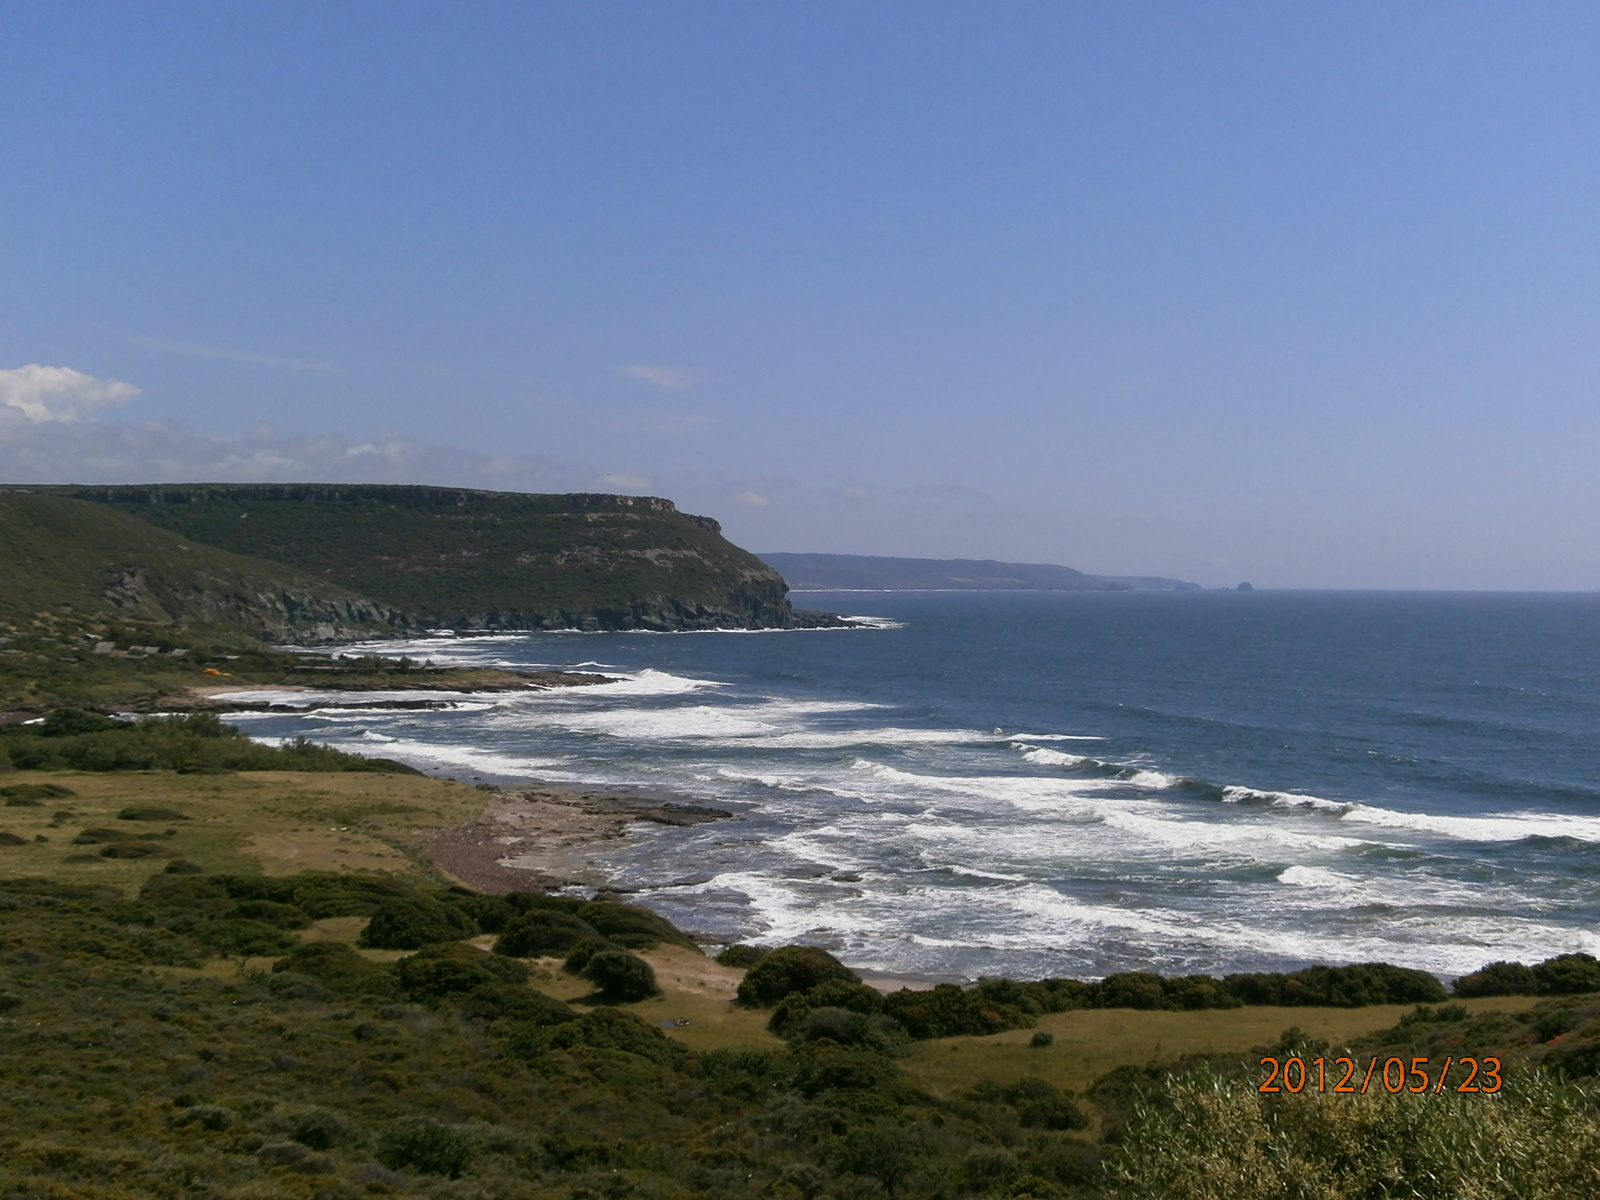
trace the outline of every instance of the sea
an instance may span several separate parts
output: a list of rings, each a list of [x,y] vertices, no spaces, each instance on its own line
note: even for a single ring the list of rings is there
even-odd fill
[[[566,632],[437,637],[343,647],[452,664],[601,672],[616,682],[548,691],[433,695],[447,707],[424,711],[325,707],[302,714],[250,713],[230,717],[254,737],[309,739],[475,782],[551,781],[717,805],[734,818],[688,828],[643,824],[597,858],[608,882],[710,943],[819,944],[860,969],[938,979],[1095,977],[1123,970],[1213,974],[1380,960],[1453,977],[1492,961],[1600,951],[1600,595],[1550,594],[1262,592],[808,592],[799,603],[860,618],[844,630],[660,634]]]

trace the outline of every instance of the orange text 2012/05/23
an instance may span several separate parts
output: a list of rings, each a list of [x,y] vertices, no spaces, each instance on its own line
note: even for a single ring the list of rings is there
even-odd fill
[[[1299,1057],[1268,1057],[1259,1060],[1268,1075],[1258,1088],[1261,1093],[1311,1093],[1362,1094],[1380,1090],[1395,1094],[1406,1092],[1436,1094],[1447,1091],[1459,1093],[1494,1094],[1503,1087],[1500,1058],[1447,1057],[1434,1077],[1428,1057],[1372,1057],[1365,1065],[1350,1057],[1304,1059]]]

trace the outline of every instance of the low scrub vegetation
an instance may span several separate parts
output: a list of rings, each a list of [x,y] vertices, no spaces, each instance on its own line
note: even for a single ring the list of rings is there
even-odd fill
[[[37,724],[17,724],[0,727],[0,755],[9,767],[20,770],[77,770],[81,771],[164,770],[191,772],[266,770],[327,771],[383,771],[418,774],[415,769],[387,760],[362,758],[299,738],[278,747],[256,743],[211,713],[148,717],[128,722],[80,709],[54,709]],[[171,819],[131,811],[124,819]]]
[[[751,998],[771,997],[769,1047],[692,1051],[661,1026],[649,964],[619,939],[681,944],[684,936],[653,915],[617,902],[526,894],[492,897],[375,874],[310,872],[284,877],[166,871],[128,898],[110,888],[0,879],[0,1099],[8,1113],[0,1172],[0,1195],[87,1200],[208,1195],[228,1200],[345,1200],[400,1194],[449,1200],[736,1197],[1110,1200],[1378,1196],[1550,1198],[1600,1194],[1599,996],[1559,994],[1516,1014],[1430,1001],[1358,1045],[1334,1050],[1292,1030],[1260,1053],[1399,1057],[1496,1054],[1504,1059],[1503,1095],[1261,1095],[1256,1057],[1216,1057],[1117,1069],[1079,1093],[1028,1073],[929,1091],[906,1070],[910,1039],[1025,1027],[1044,1013],[1130,995],[1127,985],[1007,981],[880,995],[819,949],[784,948],[759,957],[745,978]],[[502,937],[531,914],[571,915],[595,932],[567,951],[595,991],[567,1002],[548,994],[549,965],[463,941]],[[1296,974],[1348,1004],[1409,978],[1371,969],[1340,976]],[[365,917],[367,942],[408,941],[399,955],[326,939],[312,922]],[[1159,981],[1161,1002],[1200,991],[1195,981]],[[1044,1040],[1025,1052],[1031,1062],[1060,1052]]]

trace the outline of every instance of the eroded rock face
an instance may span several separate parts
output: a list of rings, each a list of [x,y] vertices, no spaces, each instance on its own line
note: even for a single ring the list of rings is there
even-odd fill
[[[75,497],[108,506],[209,546],[281,564],[357,596],[346,608],[292,591],[254,598],[247,607],[271,614],[268,624],[290,630],[380,622],[392,628],[643,630],[657,631],[812,627],[837,622],[823,614],[797,614],[788,600],[786,583],[777,571],[723,537],[718,521],[683,513],[663,498],[593,494],[547,495],[379,485],[163,485],[77,489]],[[146,603],[151,590],[132,577],[113,582],[120,603]],[[227,606],[225,594],[209,588],[184,604]]]

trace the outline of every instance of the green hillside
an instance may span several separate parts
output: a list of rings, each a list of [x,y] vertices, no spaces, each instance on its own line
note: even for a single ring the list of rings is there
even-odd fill
[[[0,495],[0,620],[14,620],[68,607],[79,614],[167,624],[192,624],[241,630],[271,640],[384,632],[405,621],[397,611],[295,569],[207,546],[104,506],[65,496],[12,491]]]
[[[77,498],[111,507],[194,541],[285,564],[404,612],[422,625],[473,628],[693,629],[786,627],[809,621],[791,610],[783,579],[775,570],[723,538],[715,520],[679,513],[671,502],[659,498],[584,494],[545,495],[388,485],[217,485],[207,484],[59,489]]]

